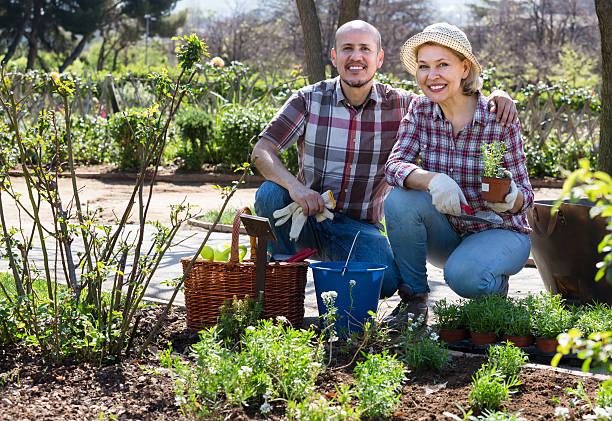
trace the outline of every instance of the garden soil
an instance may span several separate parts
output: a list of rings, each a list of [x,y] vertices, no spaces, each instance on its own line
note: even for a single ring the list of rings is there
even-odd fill
[[[142,358],[131,356],[113,365],[79,364],[68,361],[56,362],[21,346],[0,345],[0,420],[177,420],[192,419],[182,414],[175,400],[172,380],[159,365],[157,354],[171,342],[176,353],[187,354],[189,345],[197,341],[197,334],[184,328],[184,309],[178,308],[171,312],[157,341]],[[458,405],[467,409],[471,377],[485,360],[480,356],[454,356],[451,365],[439,373],[426,371],[421,373],[407,372],[407,378],[403,385],[400,405],[390,420],[449,420],[442,412],[449,411],[460,416]],[[581,377],[547,369],[527,367],[520,378],[523,383],[505,406],[509,412],[520,411],[527,420],[553,420],[555,406],[570,407],[570,420],[580,420],[580,404],[572,407],[571,398],[566,391],[567,387],[575,388],[581,380],[589,396],[593,398],[598,383],[591,377]],[[352,367],[328,370],[317,382],[317,391],[329,397],[334,395],[336,385],[353,383]],[[260,420],[255,407],[243,409],[229,407],[219,411],[219,420]],[[136,350],[160,314],[160,309],[149,308],[144,310],[140,324],[140,335],[133,345]],[[269,419],[281,420],[285,411],[284,402],[273,402],[274,409]],[[345,361],[335,361],[337,367]]]

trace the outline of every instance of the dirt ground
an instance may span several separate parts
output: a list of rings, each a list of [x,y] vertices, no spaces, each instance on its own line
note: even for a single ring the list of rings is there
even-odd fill
[[[170,220],[170,205],[176,205],[183,202],[196,206],[195,212],[203,212],[220,209],[223,199],[214,185],[231,185],[230,181],[222,183],[198,181],[181,181],[186,178],[175,177],[178,181],[161,181],[154,184],[152,201],[149,212],[149,220],[169,224]],[[118,177],[110,178],[85,178],[77,177],[80,200],[82,204],[92,210],[97,208],[101,209],[100,218],[101,222],[108,223],[115,222],[122,214],[131,196],[134,184],[134,180]],[[248,183],[239,188],[228,204],[228,208],[239,208],[245,206],[251,206],[254,202],[255,193],[259,183]],[[19,212],[13,201],[4,194],[2,198],[7,225],[16,226],[19,220]],[[67,178],[60,178],[58,185],[64,208],[69,209],[73,201],[71,180]],[[534,188],[536,200],[550,200],[557,199],[560,194],[560,188]],[[22,201],[28,205],[26,184],[23,177],[11,177],[12,184],[15,192],[22,195]],[[48,206],[43,206],[40,217],[45,221],[51,222],[51,212]],[[130,222],[137,222],[137,213],[131,213]],[[23,221],[27,221],[27,217],[22,214]]]

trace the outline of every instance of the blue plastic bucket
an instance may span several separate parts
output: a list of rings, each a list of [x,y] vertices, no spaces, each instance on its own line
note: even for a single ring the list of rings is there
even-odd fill
[[[376,313],[386,265],[364,262],[350,262],[343,277],[341,273],[345,262],[317,262],[310,264],[313,273],[319,316],[328,312],[322,298],[322,294],[329,291],[335,291],[337,295],[334,305],[337,309],[336,324],[336,330],[341,336],[346,336],[353,332],[362,330],[365,322],[370,318],[369,310]]]

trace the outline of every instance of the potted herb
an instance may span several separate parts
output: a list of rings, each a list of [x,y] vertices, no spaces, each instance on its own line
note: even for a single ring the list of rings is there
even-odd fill
[[[503,332],[504,332],[503,339],[519,347],[526,347],[532,345],[534,340],[534,337],[532,333],[531,316],[526,300],[509,300],[504,321]]]
[[[511,179],[506,176],[504,172],[505,168],[501,166],[503,159],[503,155],[507,147],[503,142],[495,141],[491,143],[481,145],[483,165],[483,173],[481,177],[481,188],[483,200],[490,202],[503,202],[505,197],[509,191],[510,187]]]
[[[554,352],[558,344],[556,337],[560,334],[566,332],[573,326],[575,319],[574,314],[569,310],[565,308],[563,298],[559,295],[553,295],[549,293],[541,293],[534,302],[532,313],[532,320],[533,332],[535,337],[536,347],[542,351],[548,353]]]
[[[501,331],[507,304],[505,298],[497,294],[473,299],[468,302],[465,306],[466,319],[472,342],[477,345],[483,345],[496,342]]]
[[[439,337],[446,342],[454,342],[466,339],[469,337],[469,332],[466,327],[466,321],[464,308],[461,302],[454,303],[449,301],[445,298],[436,302],[433,307],[433,310],[437,323]]]

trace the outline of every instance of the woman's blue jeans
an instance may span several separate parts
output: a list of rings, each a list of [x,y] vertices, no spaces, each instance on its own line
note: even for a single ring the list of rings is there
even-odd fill
[[[437,211],[432,204],[430,193],[423,191],[394,188],[386,198],[384,206],[388,237],[402,278],[401,283],[409,285],[415,293],[429,291],[426,268],[426,260],[444,270],[444,278],[449,287],[460,296],[469,298],[502,292],[506,288],[509,276],[518,273],[523,267],[529,256],[530,250],[530,240],[529,235],[505,229],[492,229],[477,233],[459,235],[452,227],[445,216]]]
[[[282,225],[276,227],[273,212],[290,204],[292,200],[287,190],[273,182],[265,181],[256,192],[255,201],[255,210],[258,216],[268,217],[278,241],[269,244],[274,253],[287,254],[291,255],[304,248],[311,248],[319,250],[317,254],[312,257],[324,261],[345,261],[357,231],[361,231],[353,253],[353,260],[357,261],[383,264],[387,266],[383,280],[381,298],[389,297],[395,293],[399,284],[400,276],[388,240],[377,227],[366,222],[356,220],[334,211],[334,220],[327,219],[318,223],[313,215],[308,218],[297,240],[289,241],[289,233],[291,225],[291,219]]]

